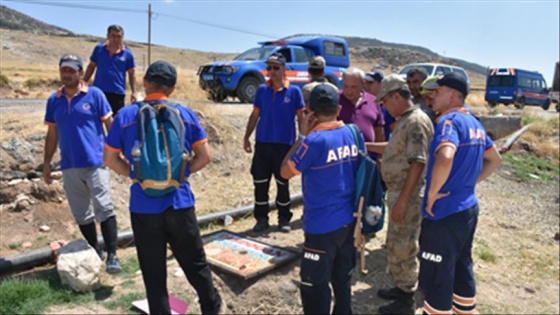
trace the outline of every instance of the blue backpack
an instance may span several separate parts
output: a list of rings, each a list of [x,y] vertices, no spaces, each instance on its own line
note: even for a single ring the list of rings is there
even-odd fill
[[[357,211],[361,211],[361,233],[365,235],[375,233],[381,230],[383,227],[385,212],[381,180],[381,176],[379,172],[375,161],[367,155],[367,153],[360,150],[366,146],[361,136],[361,132],[355,124],[348,124],[347,126],[352,132],[354,139],[359,151],[358,160],[359,158],[358,168],[356,176],[356,189],[355,204]],[[363,199],[362,205],[360,209],[360,199]]]
[[[139,182],[146,195],[153,197],[159,197],[174,192],[185,179],[185,173],[189,155],[184,146],[185,138],[185,127],[178,108],[179,104],[169,103],[151,105],[145,102],[138,102],[139,109],[137,117],[138,141],[133,147],[132,152],[134,167],[135,180]]]

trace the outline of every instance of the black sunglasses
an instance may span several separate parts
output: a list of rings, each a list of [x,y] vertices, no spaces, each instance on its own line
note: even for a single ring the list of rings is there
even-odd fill
[[[265,69],[268,71],[275,70],[277,71],[280,70],[280,66],[269,66]]]

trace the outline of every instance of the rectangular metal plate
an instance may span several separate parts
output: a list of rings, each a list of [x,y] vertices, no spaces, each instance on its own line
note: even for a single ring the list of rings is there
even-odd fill
[[[213,75],[209,74],[203,74],[202,77],[203,80],[208,81],[213,80]]]
[[[242,235],[225,230],[221,230],[202,236],[205,251],[208,262],[212,265],[222,270],[239,276],[245,279],[249,279],[282,265],[298,257],[299,253],[288,249],[263,243]]]

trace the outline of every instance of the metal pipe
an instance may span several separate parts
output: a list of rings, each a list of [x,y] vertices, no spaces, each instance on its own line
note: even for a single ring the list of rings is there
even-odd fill
[[[530,124],[520,129],[511,135],[505,143],[501,147],[499,151],[502,154],[508,151],[516,140],[532,125]]]
[[[15,271],[50,263],[54,263],[55,261],[52,248],[49,246],[48,246],[22,253],[20,253],[3,257],[0,257],[0,275],[4,275]],[[253,205],[252,205],[242,207],[209,214],[198,217],[197,221],[199,225],[202,225],[219,220],[223,220],[226,216],[239,217],[244,215],[253,211]],[[134,239],[132,230],[127,230],[119,233],[117,242],[119,246],[128,246],[132,243]],[[301,193],[291,196],[291,201],[293,205],[303,203],[303,197]],[[269,201],[269,205],[270,209],[275,209],[276,207],[275,201]],[[99,246],[104,246],[104,242],[101,236],[98,240]]]

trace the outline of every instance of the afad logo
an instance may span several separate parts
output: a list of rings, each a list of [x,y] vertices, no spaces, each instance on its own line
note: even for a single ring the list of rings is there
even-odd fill
[[[84,103],[82,106],[83,110],[88,111],[91,109],[91,105],[88,103]]]
[[[284,99],[284,103],[290,103],[291,101],[290,97],[288,96],[287,95]]]

